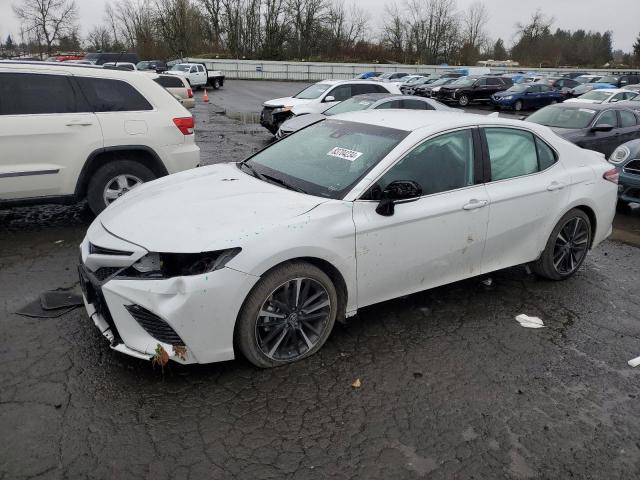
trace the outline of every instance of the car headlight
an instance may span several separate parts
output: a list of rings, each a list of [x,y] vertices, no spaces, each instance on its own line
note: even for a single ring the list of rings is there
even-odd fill
[[[609,162],[615,164],[619,164],[623,162],[628,159],[631,153],[628,147],[623,145],[616,148],[609,158]]]
[[[293,106],[282,106],[284,107],[280,107],[273,110],[273,114],[283,113],[291,111],[291,108],[292,110]]]
[[[512,95],[508,95],[510,96],[501,97],[506,100],[510,100],[514,98],[513,97]]]
[[[129,268],[122,272],[121,276],[127,277],[158,278],[165,279],[180,276],[187,276],[198,275],[218,270],[225,267],[228,262],[241,252],[241,248],[232,248],[228,249],[197,253],[160,253],[150,252],[135,263]]]

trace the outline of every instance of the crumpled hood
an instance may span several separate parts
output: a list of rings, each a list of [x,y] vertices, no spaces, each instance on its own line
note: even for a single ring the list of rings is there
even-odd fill
[[[293,132],[315,123],[322,120],[326,118],[323,114],[311,113],[294,117],[284,122],[281,127],[282,130],[288,132]]]
[[[284,97],[275,99],[264,102],[263,106],[275,107],[288,106],[305,105],[303,104],[311,103],[314,99],[300,99],[292,97]]]
[[[190,170],[168,176],[141,186],[119,199],[106,209],[98,218],[104,228],[112,234],[154,252],[193,253],[242,246],[242,241],[257,231],[286,222],[310,210],[327,200],[289,190],[257,179],[239,170],[235,164],[219,164]]]

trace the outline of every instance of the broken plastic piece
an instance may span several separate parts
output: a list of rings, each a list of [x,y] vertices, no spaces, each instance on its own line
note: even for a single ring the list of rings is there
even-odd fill
[[[526,328],[544,328],[544,323],[540,318],[536,317],[531,317],[524,314],[519,315],[514,318],[520,323],[520,325]]]
[[[640,357],[637,357],[633,359],[628,361],[629,366],[634,367],[635,367],[640,365]]]
[[[36,299],[23,307],[14,313],[27,317],[36,318],[57,318],[75,309],[77,306],[72,306],[63,308],[51,309],[47,310],[43,308],[40,299]]]
[[[63,291],[48,291],[40,294],[40,300],[43,310],[52,310],[62,308],[81,306],[84,304],[81,296],[74,293]]]
[[[359,388],[363,385],[358,377],[352,384],[351,386],[354,388]]]

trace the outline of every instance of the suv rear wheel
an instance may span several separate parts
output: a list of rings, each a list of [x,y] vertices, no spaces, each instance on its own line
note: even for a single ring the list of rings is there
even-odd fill
[[[87,197],[89,205],[94,214],[97,215],[101,212],[111,203],[124,194],[145,182],[155,179],[156,175],[148,168],[137,161],[127,160],[117,160],[108,163],[98,169],[91,178],[88,185]]]

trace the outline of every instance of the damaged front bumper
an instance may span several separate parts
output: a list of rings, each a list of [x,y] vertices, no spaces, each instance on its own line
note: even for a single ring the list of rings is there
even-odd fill
[[[162,279],[136,279],[119,276],[123,271],[148,252],[137,245],[129,244],[123,249],[123,240],[113,237],[95,221],[81,245],[80,281],[87,313],[113,350],[141,359],[152,360],[156,354],[159,346],[167,352],[171,360],[184,364],[213,362],[234,359],[233,332],[240,307],[258,278],[226,267],[206,274]],[[91,253],[91,243],[103,247],[100,253]]]

